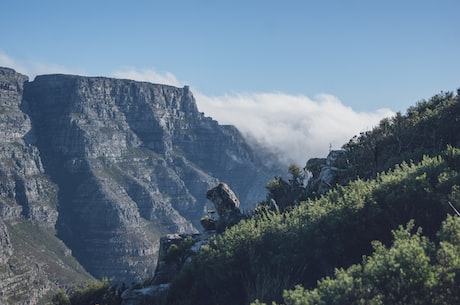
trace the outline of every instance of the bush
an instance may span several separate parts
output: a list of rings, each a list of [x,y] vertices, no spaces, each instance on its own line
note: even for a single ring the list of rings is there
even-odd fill
[[[91,281],[82,287],[77,289],[70,295],[70,299],[71,305],[87,305],[91,304],[108,305],[116,305],[121,304],[121,293],[123,292],[116,289],[111,285],[110,279],[105,278],[104,279]]]
[[[51,302],[52,305],[72,305],[68,296],[65,292],[64,290],[60,290],[52,297]]]
[[[282,290],[294,288],[295,283],[309,289],[314,288],[320,278],[334,275],[334,270],[339,270],[360,262],[363,255],[368,255],[391,244],[392,238],[391,231],[413,219],[415,225],[423,228],[427,237],[436,241],[436,234],[447,214],[452,212],[448,200],[459,208],[458,198],[460,181],[460,173],[450,166],[455,166],[456,162],[446,162],[445,153],[433,158],[426,157],[418,164],[403,163],[387,173],[379,174],[376,179],[366,181],[356,180],[345,186],[339,186],[317,199],[309,199],[280,214],[267,208],[253,214],[252,218],[242,221],[211,241],[180,273],[172,285],[168,298],[169,304],[246,304],[256,299],[261,302],[282,301]],[[451,161],[460,158],[460,150],[454,149],[448,153]],[[338,276],[344,275],[344,281],[348,273],[338,272]],[[375,240],[380,241],[380,246],[376,248]]]
[[[413,222],[393,232],[394,241],[391,247],[387,248],[380,242],[374,242],[374,253],[369,257],[365,257],[361,265],[354,265],[346,269],[336,269],[334,278],[327,277],[319,281],[317,288],[308,291],[298,285],[294,290],[285,291],[284,300],[286,305],[383,304],[407,305],[426,304],[440,305],[459,304],[460,300],[460,290],[458,284],[460,280],[460,246],[459,242],[460,232],[460,218],[448,216],[439,232],[440,242],[436,244],[429,242],[427,238],[422,236],[420,230],[413,234],[409,233],[414,226]]]

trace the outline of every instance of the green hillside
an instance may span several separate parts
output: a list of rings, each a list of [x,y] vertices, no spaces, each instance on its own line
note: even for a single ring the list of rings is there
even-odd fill
[[[460,88],[456,95],[451,92],[437,94],[428,100],[423,100],[408,109],[406,114],[397,113],[394,117],[383,119],[377,127],[352,138],[343,148],[347,151],[347,156],[355,171],[355,177],[367,178],[373,177],[378,173],[389,169],[403,161],[408,161],[420,162],[425,155],[434,156],[445,149],[447,145],[458,146],[460,142],[460,122],[459,118],[460,108],[459,98]]]
[[[459,297],[460,255],[458,244],[460,229],[457,218],[448,217],[453,211],[449,203],[460,209],[460,152],[459,145],[460,103],[458,94],[442,93],[409,109],[406,115],[397,114],[394,118],[382,120],[379,126],[354,138],[344,146],[357,179],[344,186],[338,186],[320,198],[309,198],[281,213],[266,208],[228,230],[205,247],[193,261],[185,266],[171,287],[168,304],[247,304],[257,299],[267,303],[275,302],[293,304],[367,304],[367,299],[373,304],[410,304],[406,299],[397,300],[398,294],[421,296],[411,304],[448,304]],[[382,297],[391,290],[379,287],[379,283],[395,283],[396,287],[408,281],[408,285],[395,288],[394,299]],[[422,228],[423,233],[409,233],[412,227]],[[395,264],[395,272],[383,264]],[[328,301],[327,297],[335,297],[338,301]],[[410,270],[420,272],[412,277]],[[340,289],[348,289],[346,296]],[[367,295],[360,290],[372,291]],[[292,182],[285,187],[292,187]]]
[[[455,95],[449,92],[439,94],[410,108],[405,115],[398,113],[395,117],[382,120],[374,129],[356,136],[343,146],[349,163],[350,182],[345,185],[336,185],[326,194],[319,196],[304,186],[305,173],[294,165],[289,167],[290,179],[277,178],[267,183],[268,194],[266,202],[262,204],[245,219],[211,239],[192,260],[184,265],[169,289],[166,303],[170,305],[285,304],[289,305],[364,304],[460,304],[460,216],[456,210],[460,209],[460,91]],[[72,295],[70,299],[62,293],[55,296],[53,304],[84,304],[94,302],[116,304],[120,302],[119,293],[104,282],[94,283]],[[271,198],[280,204],[277,208],[270,206]]]
[[[284,303],[290,305],[308,305],[371,304],[460,304],[459,286],[460,280],[460,217],[448,215],[437,236],[437,241],[433,242],[422,235],[422,230],[420,229],[413,233],[414,223],[410,221],[406,227],[402,226],[393,232],[394,240],[392,246],[388,248],[378,241],[373,242],[374,250],[372,256],[364,257],[362,263],[353,265],[346,269],[336,269],[333,277],[327,277],[320,280],[315,289],[307,290],[299,285],[292,290],[284,291]],[[253,305],[261,305],[258,299]]]

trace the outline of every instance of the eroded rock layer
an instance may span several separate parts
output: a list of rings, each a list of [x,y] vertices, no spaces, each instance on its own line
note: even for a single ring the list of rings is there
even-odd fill
[[[15,253],[15,238],[22,234],[30,237],[35,225],[39,234],[53,238],[63,258],[76,258],[81,265],[93,275],[99,278],[106,276],[127,283],[150,276],[155,268],[160,236],[172,233],[196,233],[200,227],[199,221],[207,208],[206,191],[220,181],[226,181],[240,198],[242,210],[248,209],[265,196],[265,184],[277,173],[263,165],[263,158],[254,152],[235,127],[222,125],[198,111],[194,98],[188,87],[180,88],[149,83],[99,77],[85,77],[69,75],[52,75],[38,76],[31,83],[25,76],[5,67],[0,69],[0,264],[6,264]],[[2,273],[2,280],[10,277]]]

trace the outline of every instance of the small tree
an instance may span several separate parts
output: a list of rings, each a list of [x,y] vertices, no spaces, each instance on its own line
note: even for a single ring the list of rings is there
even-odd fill
[[[290,177],[287,182],[282,177],[277,177],[269,182],[266,186],[269,193],[267,196],[266,204],[269,205],[273,200],[278,206],[281,210],[285,210],[289,206],[297,204],[301,201],[305,200],[306,198],[305,177],[306,179],[305,171],[300,168],[295,164],[291,164],[288,169],[289,175],[290,173]]]
[[[51,302],[52,305],[72,305],[68,296],[65,292],[64,290],[60,290],[52,297]]]

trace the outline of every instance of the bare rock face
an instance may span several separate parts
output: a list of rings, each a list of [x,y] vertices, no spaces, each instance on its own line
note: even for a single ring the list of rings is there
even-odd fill
[[[0,265],[4,265],[6,264],[13,253],[13,247],[12,247],[10,238],[6,225],[2,222],[0,222]]]
[[[35,137],[30,117],[23,110],[28,106],[23,102],[24,85],[27,81],[27,77],[7,68],[0,68],[0,304],[36,304],[48,292],[61,286],[80,282],[91,278],[76,261],[69,257],[70,250],[59,240],[55,236],[54,228],[58,217],[57,205],[58,201],[57,187],[46,174],[39,151],[35,145]],[[68,265],[69,261],[73,266]]]
[[[252,150],[235,127],[221,125],[198,111],[194,98],[188,87],[183,88],[117,79],[63,75],[38,76],[30,83],[26,77],[9,68],[0,68],[0,304],[36,304],[43,295],[59,286],[65,286],[92,278],[86,271],[99,278],[108,277],[117,282],[129,283],[152,276],[155,267],[161,236],[172,233],[194,235],[200,227],[200,219],[209,206],[205,195],[207,190],[221,181],[227,181],[235,190],[226,194],[234,200],[234,211],[238,210],[236,195],[241,199],[241,208],[250,208],[266,196],[265,183],[277,173],[264,165],[263,158]]]
[[[189,263],[200,250],[203,245],[208,244],[210,236],[215,234],[204,233],[199,234],[171,234],[161,237],[160,242],[160,247],[157,265],[153,278],[147,286],[140,288],[133,288],[125,290],[121,296],[122,300],[122,305],[134,305],[151,304],[160,305],[165,304],[168,291],[172,282],[177,274],[185,264]]]
[[[22,110],[23,85],[27,81],[27,77],[18,73],[11,69],[0,68],[0,214],[3,219],[17,219],[23,216],[30,220],[38,222],[42,225],[54,228],[57,218],[56,208],[57,200],[55,186],[46,176],[41,161],[38,149],[29,141],[34,138],[30,118]]]
[[[245,207],[249,207],[265,196],[264,185],[274,174],[264,167],[260,159],[251,149],[237,130],[231,126],[223,126],[198,111],[194,98],[188,87],[180,88],[134,81],[95,77],[84,77],[68,75],[47,75],[38,77],[24,87],[24,108],[31,119],[36,141],[46,173],[58,187],[59,216],[56,226],[59,236],[71,249],[76,258],[96,277],[107,277],[127,283],[144,278],[153,273],[159,245],[159,237],[171,233],[196,233],[200,227],[199,221],[208,204],[204,195],[209,188],[222,180],[229,181],[243,201]]]
[[[140,305],[146,302],[150,304],[165,304],[168,291],[171,283],[182,268],[193,259],[193,258],[200,250],[202,246],[208,244],[210,237],[216,234],[216,230],[205,230],[205,232],[200,234],[169,234],[160,238],[160,247],[157,265],[153,278],[149,286],[138,289],[128,289],[122,295],[123,305]],[[239,209],[240,203],[238,199],[234,193],[226,183],[221,182],[207,191],[206,196],[214,205],[219,217],[217,221],[218,226],[227,227],[235,224],[243,218],[243,215]]]
[[[215,206],[217,212],[220,217],[224,217],[229,214],[237,213],[241,212],[239,210],[240,203],[239,200],[234,193],[226,183],[220,182],[217,186],[207,191],[206,196]]]

